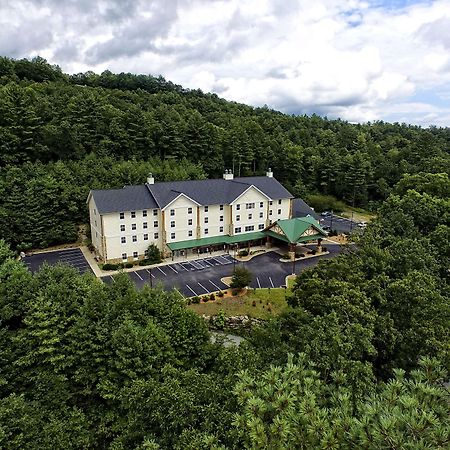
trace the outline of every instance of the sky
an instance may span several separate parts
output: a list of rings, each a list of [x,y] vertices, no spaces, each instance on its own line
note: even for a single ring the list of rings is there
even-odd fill
[[[0,0],[0,55],[16,58],[42,56],[68,74],[92,70],[99,73],[105,70],[160,75],[184,87],[216,93],[223,98],[255,106],[266,106],[290,114],[314,114],[356,122],[376,121],[401,122],[422,125],[450,126],[450,0],[147,0]]]

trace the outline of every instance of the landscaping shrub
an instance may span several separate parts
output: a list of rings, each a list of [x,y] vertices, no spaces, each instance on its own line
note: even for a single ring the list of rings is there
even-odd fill
[[[304,255],[303,253],[298,256],[301,258],[305,257],[305,253]]]
[[[282,259],[286,259],[286,260],[290,259],[290,255],[287,253],[283,254],[281,257]]]
[[[199,304],[200,302],[200,297],[196,296],[192,297],[192,303],[195,304]]]
[[[107,264],[103,264],[102,269],[106,271],[111,270],[116,270],[120,267],[119,266],[118,264],[106,263]]]
[[[221,298],[224,297],[224,293],[221,291],[219,291],[217,295]]]
[[[154,244],[150,244],[148,247],[147,252],[147,256],[146,260],[148,261],[148,264],[156,264],[161,262],[162,260],[162,256],[161,252],[158,247]]]
[[[316,250],[312,250],[309,252],[313,255],[316,255],[317,251]]]
[[[249,251],[247,250],[242,250],[240,251],[239,251],[238,255],[242,257],[244,256],[248,256],[249,255]]]
[[[202,301],[206,303],[207,301],[208,303],[209,297],[205,295],[205,296],[202,297]]]
[[[138,266],[143,266],[148,265],[150,264],[147,259],[142,259],[144,260],[140,260],[138,264],[140,265]]]
[[[215,294],[213,293],[211,293],[209,297],[210,300],[215,300]]]
[[[127,268],[131,268],[135,265],[134,264],[130,262],[126,262],[128,263],[125,263],[124,267]]]
[[[326,252],[327,251],[327,247],[323,246],[322,249],[323,252]]]
[[[249,270],[244,267],[236,267],[235,271],[232,277],[231,284],[231,288],[232,288],[242,289],[251,284],[252,279],[252,274]]]

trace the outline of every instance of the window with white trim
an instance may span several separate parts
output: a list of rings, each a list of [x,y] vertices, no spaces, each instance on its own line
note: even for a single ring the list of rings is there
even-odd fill
[[[204,211],[205,213],[208,212],[209,208],[208,206],[204,206]]]
[[[269,216],[273,215],[272,214],[272,210],[269,210]]]
[[[282,200],[280,198],[278,201],[279,206],[280,205],[282,204]]]
[[[122,258],[123,260],[127,260],[127,253],[122,253]]]
[[[280,215],[282,211],[281,209],[278,209],[278,215]]]
[[[236,210],[240,210],[240,204],[236,204]]]
[[[124,244],[126,243],[126,237],[121,237],[121,243]]]
[[[264,217],[264,213],[262,212],[259,213],[259,218],[263,218]]]
[[[123,220],[125,218],[124,213],[125,212],[120,212],[119,215],[120,219]]]
[[[171,228],[174,228],[175,226],[175,221],[171,221],[170,224]]]
[[[246,232],[250,231],[254,231],[254,225],[248,225],[250,226],[246,226],[245,229]]]
[[[154,234],[154,239],[158,239],[159,238],[159,234],[160,233],[156,232]]]
[[[204,230],[204,234],[207,235],[209,234],[209,232],[208,228],[205,228]]]
[[[219,217],[219,221],[222,222],[224,221],[224,216],[223,215]]]
[[[235,233],[240,233],[241,231],[241,227],[236,227],[234,230]]]
[[[148,227],[148,223],[147,222],[143,222],[143,229],[147,229]]]
[[[170,212],[170,216],[174,216],[175,214],[175,209],[171,209]]]
[[[269,201],[269,205],[272,206],[273,205],[273,201]]]
[[[248,219],[251,220],[252,218],[252,214],[248,214]]]
[[[264,204],[263,202],[260,202],[259,206],[260,204],[260,208],[263,208]]]
[[[258,229],[260,230],[264,229],[264,224],[259,224]]]
[[[222,211],[223,211],[224,207],[224,205],[222,204],[220,205],[219,206],[219,210]]]
[[[142,213],[143,217],[147,217],[147,210],[143,210]]]
[[[120,231],[123,231],[121,232],[125,231],[126,228],[124,224],[120,225]]]
[[[135,218],[136,216],[136,212],[135,211],[131,211],[131,218]]]
[[[139,252],[135,251],[133,253],[133,258],[137,259],[138,257],[138,253]]]
[[[137,242],[137,236],[135,235],[132,236],[132,241],[135,242]]]
[[[154,227],[158,227],[158,221],[154,221]]]
[[[221,234],[224,230],[224,227],[222,226],[219,227],[219,231]]]
[[[144,234],[143,236],[143,240],[146,241],[148,240],[149,236],[148,234]]]
[[[153,211],[153,216],[157,216],[158,215],[158,211],[159,210],[155,209]]]
[[[175,239],[176,234],[174,233],[176,232],[172,232],[171,235],[171,239]]]
[[[209,218],[207,217],[204,218],[204,223],[208,223],[209,222]]]
[[[253,209],[255,208],[255,204],[254,202],[252,203],[246,203],[246,209]]]
[[[236,215],[236,221],[240,221],[240,215]]]
[[[193,232],[194,231],[190,230],[188,232],[188,237],[192,237],[193,236]]]
[[[131,227],[132,230],[136,230],[136,224],[132,224]]]
[[[188,207],[188,212],[187,210],[188,214],[192,214],[193,210],[192,207]]]
[[[188,226],[192,226],[193,222],[193,219],[188,219]]]

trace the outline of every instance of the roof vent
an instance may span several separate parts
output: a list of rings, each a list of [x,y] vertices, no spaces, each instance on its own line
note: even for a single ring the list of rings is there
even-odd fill
[[[155,182],[155,180],[152,173],[149,173],[148,177],[147,178],[147,184],[153,185]]]
[[[266,171],[266,176],[270,178],[273,178],[273,173],[271,168],[268,168],[267,173]]]
[[[227,169],[224,171],[223,178],[225,180],[233,180],[234,177],[232,171]]]

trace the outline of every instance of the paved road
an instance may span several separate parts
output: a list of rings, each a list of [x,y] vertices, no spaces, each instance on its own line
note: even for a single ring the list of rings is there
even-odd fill
[[[88,272],[92,272],[90,267],[83,254],[79,248],[74,248],[70,249],[66,249],[34,254],[30,256],[27,256],[22,260],[27,266],[32,273],[36,272],[45,263],[52,265],[59,263],[65,263],[77,269],[81,273]]]
[[[235,260],[229,255],[216,256],[187,262],[178,263],[136,271],[127,273],[139,289],[148,283],[154,286],[162,284],[163,288],[170,290],[176,287],[185,297],[201,296],[214,291],[223,290],[228,288],[220,279],[232,275],[234,265],[242,265],[250,270],[254,276],[250,287],[260,288],[279,287],[285,284],[286,276],[292,274],[293,264],[280,262],[280,255],[274,252],[269,252],[256,257],[247,262],[240,262]],[[330,254],[319,257],[296,261],[295,270],[297,274],[306,268],[316,265],[321,259],[330,258],[337,255],[340,251],[339,245],[327,244]],[[101,279],[108,284],[115,281],[112,276],[106,276]]]
[[[348,219],[335,215],[331,216],[324,217],[320,217],[320,222],[321,226],[331,227],[331,229],[337,231],[338,233],[342,233],[349,234],[356,229],[359,230],[358,223],[354,219],[353,222],[349,219]]]

